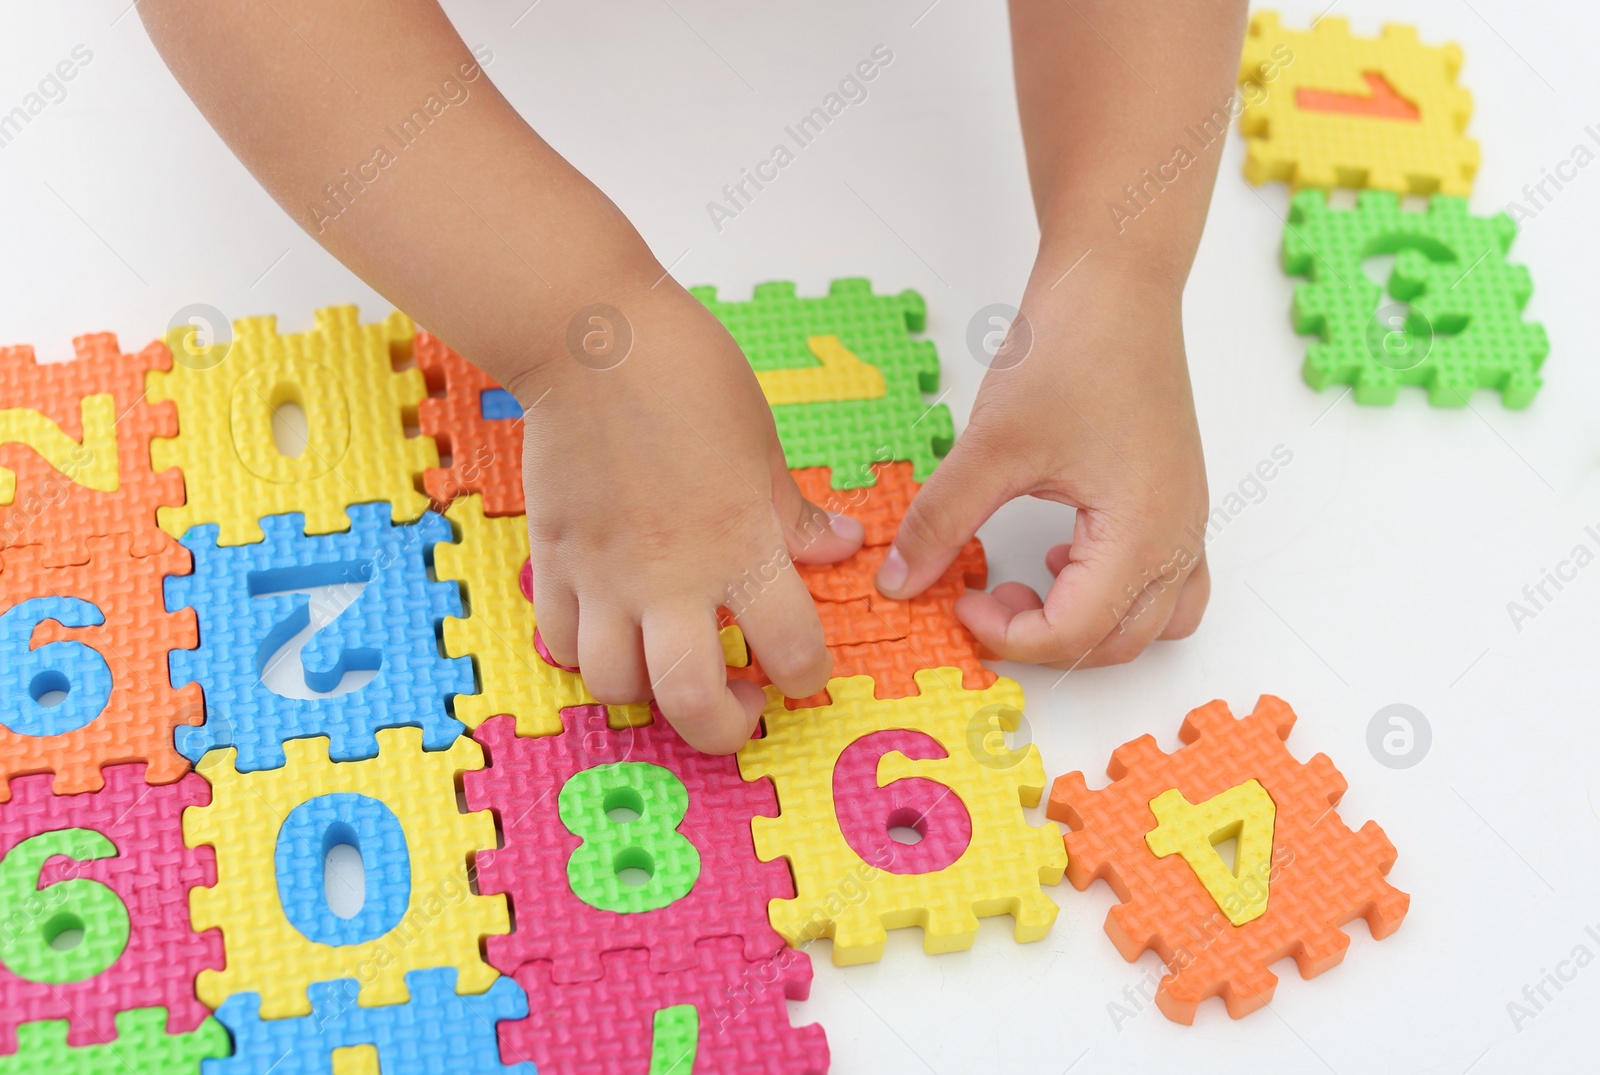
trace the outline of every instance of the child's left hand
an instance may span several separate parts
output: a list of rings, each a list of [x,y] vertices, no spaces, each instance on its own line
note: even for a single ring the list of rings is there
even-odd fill
[[[993,512],[1015,496],[1031,495],[1077,508],[1074,541],[1050,547],[1044,561],[1055,579],[1046,598],[1013,581],[961,597],[956,612],[985,648],[1001,658],[1065,668],[1123,663],[1139,655],[1153,640],[1185,637],[1196,629],[1210,593],[1204,555],[1208,488],[1182,339],[1180,282],[1152,282],[1133,265],[1084,267],[1051,286],[1060,271],[1037,268],[1009,337],[980,388],[968,427],[910,506],[889,556],[877,582],[889,597],[908,598],[929,586]],[[1031,328],[1031,348],[1021,342]]]

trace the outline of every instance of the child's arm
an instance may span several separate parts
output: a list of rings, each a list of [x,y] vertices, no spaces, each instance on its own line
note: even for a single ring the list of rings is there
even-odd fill
[[[424,0],[369,6],[301,0],[245,5],[179,0],[143,0],[139,9],[155,44],[187,92],[240,159],[292,217],[335,256],[513,392],[527,411],[524,469],[541,635],[558,662],[581,665],[590,691],[608,704],[654,698],[690,744],[730,752],[746,740],[762,701],[755,687],[726,681],[714,614],[737,585],[761,578],[761,592],[740,595],[740,625],[774,683],[792,697],[821,690],[832,665],[814,606],[790,559],[821,563],[846,557],[861,543],[861,526],[805,502],[787,471],[771,415],[748,363],[718,321],[671,279],[618,208],[538,136],[495,90],[436,3]],[[633,341],[620,366],[585,353],[592,332]],[[594,303],[619,311],[594,323],[574,315]],[[402,149],[393,133],[409,121],[418,134]]]
[[[986,647],[1002,657],[1066,667],[1122,662],[1139,654],[1152,639],[1184,637],[1197,627],[1210,591],[1203,555],[1208,493],[1181,332],[1181,294],[1203,226],[1226,129],[1244,25],[1245,0],[1146,5],[1115,0],[1011,0],[1017,92],[1042,243],[1009,341],[987,373],[965,433],[913,503],[877,582],[892,597],[910,596],[930,584],[984,521],[1004,502],[1028,493],[1078,508],[1073,544],[1050,548],[1045,562],[1056,579],[1046,599],[1015,582],[963,597],[957,611]]]

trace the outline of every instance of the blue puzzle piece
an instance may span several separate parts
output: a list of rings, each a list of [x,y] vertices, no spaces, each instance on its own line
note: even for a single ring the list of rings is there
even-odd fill
[[[0,725],[20,735],[53,736],[70,733],[96,720],[109,702],[113,685],[112,675],[103,655],[78,641],[62,640],[31,649],[30,643],[39,624],[50,619],[72,629],[104,624],[103,612],[89,601],[67,597],[43,597],[26,600],[0,614]],[[46,705],[40,700],[55,692],[66,694],[56,705]]]
[[[263,518],[263,543],[219,548],[215,524],[192,527],[182,540],[194,555],[194,573],[164,580],[167,610],[194,607],[199,621],[200,648],[172,652],[168,658],[173,686],[199,682],[205,694],[206,718],[201,726],[176,729],[176,749],[194,762],[216,747],[237,746],[236,768],[242,772],[279,768],[286,762],[282,744],[289,739],[328,736],[330,759],[342,762],[376,756],[378,729],[403,726],[421,727],[425,750],[445,750],[465,729],[451,714],[451,697],[476,690],[470,658],[444,658],[436,638],[443,618],[463,614],[457,584],[428,580],[434,544],[454,540],[449,522],[431,511],[413,525],[393,526],[387,504],[352,505],[348,532],[307,537],[301,513]],[[266,661],[309,623],[309,597],[282,591],[348,582],[367,584],[355,600],[308,641],[301,653],[308,688],[328,692],[351,670],[375,671],[372,680],[356,690],[332,698],[284,698],[261,683]]]
[[[505,389],[486,389],[480,393],[480,408],[482,416],[485,420],[512,420],[524,417],[523,409],[514,396]]]
[[[484,994],[461,996],[454,991],[458,973],[453,967],[411,971],[405,977],[412,998],[405,1004],[363,1008],[356,1003],[358,984],[354,978],[314,984],[307,988],[312,1012],[304,1016],[263,1021],[259,1016],[259,993],[236,994],[225,1001],[216,1016],[232,1033],[235,1049],[233,1057],[203,1062],[202,1075],[332,1075],[332,1051],[362,1044],[375,1047],[383,1075],[476,1075],[497,1072],[538,1075],[531,1060],[509,1065],[501,1063],[496,1023],[527,1016],[527,994],[514,980],[502,976]]]

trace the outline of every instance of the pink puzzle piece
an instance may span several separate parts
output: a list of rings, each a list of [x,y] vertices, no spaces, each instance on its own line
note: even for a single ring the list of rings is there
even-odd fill
[[[660,972],[694,967],[697,939],[721,936],[742,938],[742,959],[760,960],[782,949],[783,941],[767,922],[768,901],[794,896],[786,863],[757,860],[750,829],[751,817],[776,815],[778,803],[769,781],[744,782],[733,757],[704,755],[689,747],[659,714],[649,726],[610,729],[603,706],[580,706],[563,711],[566,730],[558,736],[516,738],[513,717],[492,717],[473,733],[489,754],[490,766],[463,776],[468,810],[492,809],[501,821],[505,846],[477,854],[478,884],[484,894],[507,893],[516,917],[512,933],[488,938],[488,962],[508,974],[532,960],[553,960],[558,982],[593,980],[602,975],[601,953],[628,948],[649,948],[651,967]],[[583,841],[563,824],[557,805],[561,790],[576,773],[617,762],[641,762],[663,767],[681,780],[688,793],[688,810],[677,829],[699,853],[699,871],[690,890],[675,901],[653,910],[624,913],[597,908],[577,897],[569,882],[568,863]]]
[[[699,1075],[822,1075],[829,1066],[829,1050],[822,1027],[815,1025],[791,1027],[785,1001],[806,999],[813,972],[807,955],[788,948],[759,963],[743,961],[736,938],[705,939],[697,947],[698,962],[688,969],[658,975],[650,970],[646,953],[636,949],[606,955],[604,977],[596,981],[565,985],[553,982],[548,962],[527,964],[514,977],[528,993],[529,1018],[499,1024],[503,1063],[534,1060],[541,1075],[631,1075],[659,1071]],[[694,1007],[697,1033],[692,1043],[656,1033],[656,1013],[682,1005]]]
[[[186,807],[207,805],[211,796],[209,783],[193,772],[166,786],[146,785],[141,763],[104,768],[105,787],[98,791],[62,796],[52,794],[50,773],[18,777],[11,782],[12,801],[0,805],[0,884],[37,888],[37,902],[0,897],[9,944],[39,944],[41,931],[74,924],[66,918],[109,903],[108,888],[127,910],[127,944],[104,971],[76,981],[30,981],[0,962],[0,1056],[17,1050],[16,1026],[40,1020],[69,1019],[68,1045],[96,1045],[116,1037],[115,1013],[137,1008],[166,1007],[168,1033],[179,1034],[195,1030],[210,1012],[194,995],[194,979],[201,969],[223,967],[223,940],[217,929],[196,933],[189,927],[189,889],[216,883],[213,849],[185,847],[180,816]],[[45,859],[37,879],[9,875],[4,862],[23,841],[68,829],[85,829],[104,837],[116,849],[113,855],[79,861],[60,853]],[[91,916],[83,923],[86,940],[97,925]]]
[[[867,863],[897,874],[915,875],[940,871],[955,863],[969,847],[972,831],[970,815],[958,796],[939,782],[918,777],[904,777],[880,788],[877,777],[879,761],[886,754],[897,750],[911,760],[947,758],[945,750],[928,734],[908,729],[876,732],[856,740],[841,752],[833,770],[833,795],[840,831],[849,845]],[[890,836],[891,829],[913,829],[921,840],[903,844]]]

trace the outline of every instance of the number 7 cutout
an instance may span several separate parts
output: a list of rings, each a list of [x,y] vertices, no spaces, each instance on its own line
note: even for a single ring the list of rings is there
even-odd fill
[[[1260,783],[1252,778],[1199,804],[1190,803],[1178,788],[1168,789],[1149,803],[1159,824],[1145,836],[1149,848],[1158,858],[1176,854],[1181,855],[1235,928],[1262,916],[1267,909],[1276,805]],[[1236,842],[1234,866],[1230,871],[1216,847],[1232,838]]]

